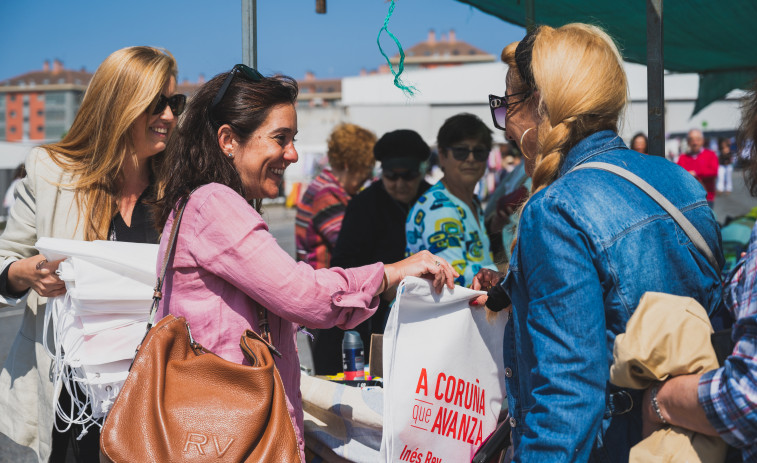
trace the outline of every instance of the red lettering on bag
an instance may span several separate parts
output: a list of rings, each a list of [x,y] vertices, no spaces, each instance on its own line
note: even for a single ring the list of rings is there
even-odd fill
[[[450,413],[451,417],[450,418],[448,426],[444,434],[447,438],[451,434],[453,438],[455,437],[455,433],[457,429],[457,422],[458,412],[454,410],[454,414],[453,416],[451,411]]]
[[[418,382],[415,393],[417,394],[422,388],[425,396],[428,396],[428,386],[427,373],[425,368],[422,368],[418,381]]]
[[[479,422],[477,418],[473,417],[471,417],[471,419],[473,423],[472,427],[470,429],[470,433],[466,441],[467,442],[471,444],[474,444],[473,437],[474,431],[475,433],[476,426]]]
[[[434,432],[442,433],[440,431],[442,430],[443,426],[444,415],[446,414],[446,410],[444,407],[440,407],[435,418],[434,423],[431,430],[432,434]]]
[[[456,378],[453,376],[449,376],[447,380],[447,384],[445,390],[444,400],[448,403],[452,403],[455,394]]]
[[[455,394],[454,405],[464,406],[463,405],[463,396],[465,389],[466,382],[462,379],[458,379],[456,395]]]
[[[444,397],[444,395],[439,393],[439,387],[442,382],[446,379],[446,375],[443,373],[439,373],[436,384],[434,397],[438,400],[442,400]]]
[[[458,426],[458,431],[456,439],[463,441],[467,435],[469,422],[469,417],[464,414],[462,414],[459,427]]]

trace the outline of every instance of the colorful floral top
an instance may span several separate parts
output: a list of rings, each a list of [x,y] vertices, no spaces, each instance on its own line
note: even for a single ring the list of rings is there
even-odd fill
[[[328,167],[318,175],[308,187],[298,204],[295,222],[295,233],[297,260],[306,262],[316,269],[330,267],[331,255],[336,243],[341,227],[347,203],[352,198],[341,185]]]
[[[475,200],[476,214],[471,211],[467,204],[449,192],[440,180],[420,197],[409,213],[406,222],[406,255],[409,256],[422,250],[426,250],[447,260],[460,275],[455,281],[459,286],[469,286],[481,268],[497,269],[494,263],[490,249],[490,241],[485,231],[483,210]]]

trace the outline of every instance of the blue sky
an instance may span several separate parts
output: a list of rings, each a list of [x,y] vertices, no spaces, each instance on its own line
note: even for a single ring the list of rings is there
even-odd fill
[[[207,79],[241,61],[241,0],[133,0],[116,2],[112,0],[0,0],[0,81],[41,67],[44,60],[61,59],[66,68],[94,70],[107,55],[120,48],[135,45],[150,45],[166,48],[174,54],[179,64],[179,78],[194,81],[203,73]],[[384,62],[375,41],[390,5],[383,0],[327,0],[327,15],[315,14],[315,0],[258,0],[258,66],[264,74],[280,72],[300,79],[310,70],[318,77],[340,77],[358,74],[361,68],[374,69]],[[458,38],[497,56],[505,45],[522,37],[525,31],[454,0],[398,0],[388,27],[406,48],[425,40],[431,28],[439,34],[454,29]],[[393,42],[383,33],[382,46],[389,57],[397,52]]]

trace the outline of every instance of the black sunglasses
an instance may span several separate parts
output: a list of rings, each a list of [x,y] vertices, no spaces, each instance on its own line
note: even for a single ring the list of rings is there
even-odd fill
[[[170,97],[160,94],[153,111],[153,115],[161,114],[165,110],[166,106],[170,107],[174,116],[178,116],[181,115],[185,107],[186,101],[186,95],[180,94],[176,94]]]
[[[246,77],[254,82],[258,82],[264,79],[264,76],[255,69],[243,64],[236,64],[229,73],[209,106],[209,112],[211,121],[220,126],[213,118],[213,110],[219,105],[226,93],[234,77],[239,70]]]
[[[451,152],[453,158],[458,161],[462,162],[466,160],[471,152],[474,158],[478,162],[485,161],[488,157],[490,150],[484,147],[477,147],[473,148],[465,147],[452,147],[447,149]]]
[[[532,92],[531,90],[526,90],[521,92],[517,92],[509,95],[505,94],[504,96],[489,95],[489,104],[493,122],[496,128],[503,130],[505,130],[505,126],[507,111],[515,105],[524,101],[531,96]],[[521,99],[514,101],[510,98],[523,95]]]
[[[410,170],[405,172],[387,171],[382,171],[382,176],[391,181],[395,181],[400,178],[406,181],[410,181],[414,180],[420,176],[420,172],[416,170]]]

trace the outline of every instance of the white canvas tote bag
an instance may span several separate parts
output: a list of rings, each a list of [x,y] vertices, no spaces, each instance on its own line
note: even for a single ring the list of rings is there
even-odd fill
[[[408,276],[400,285],[384,334],[383,356],[384,380],[384,429],[381,448],[382,460],[388,462],[469,462],[483,440],[495,429],[505,390],[503,355],[503,338],[507,315],[501,311],[490,324],[483,308],[471,308],[468,301],[484,293],[457,286],[451,291],[446,288],[438,295],[428,280]]]

